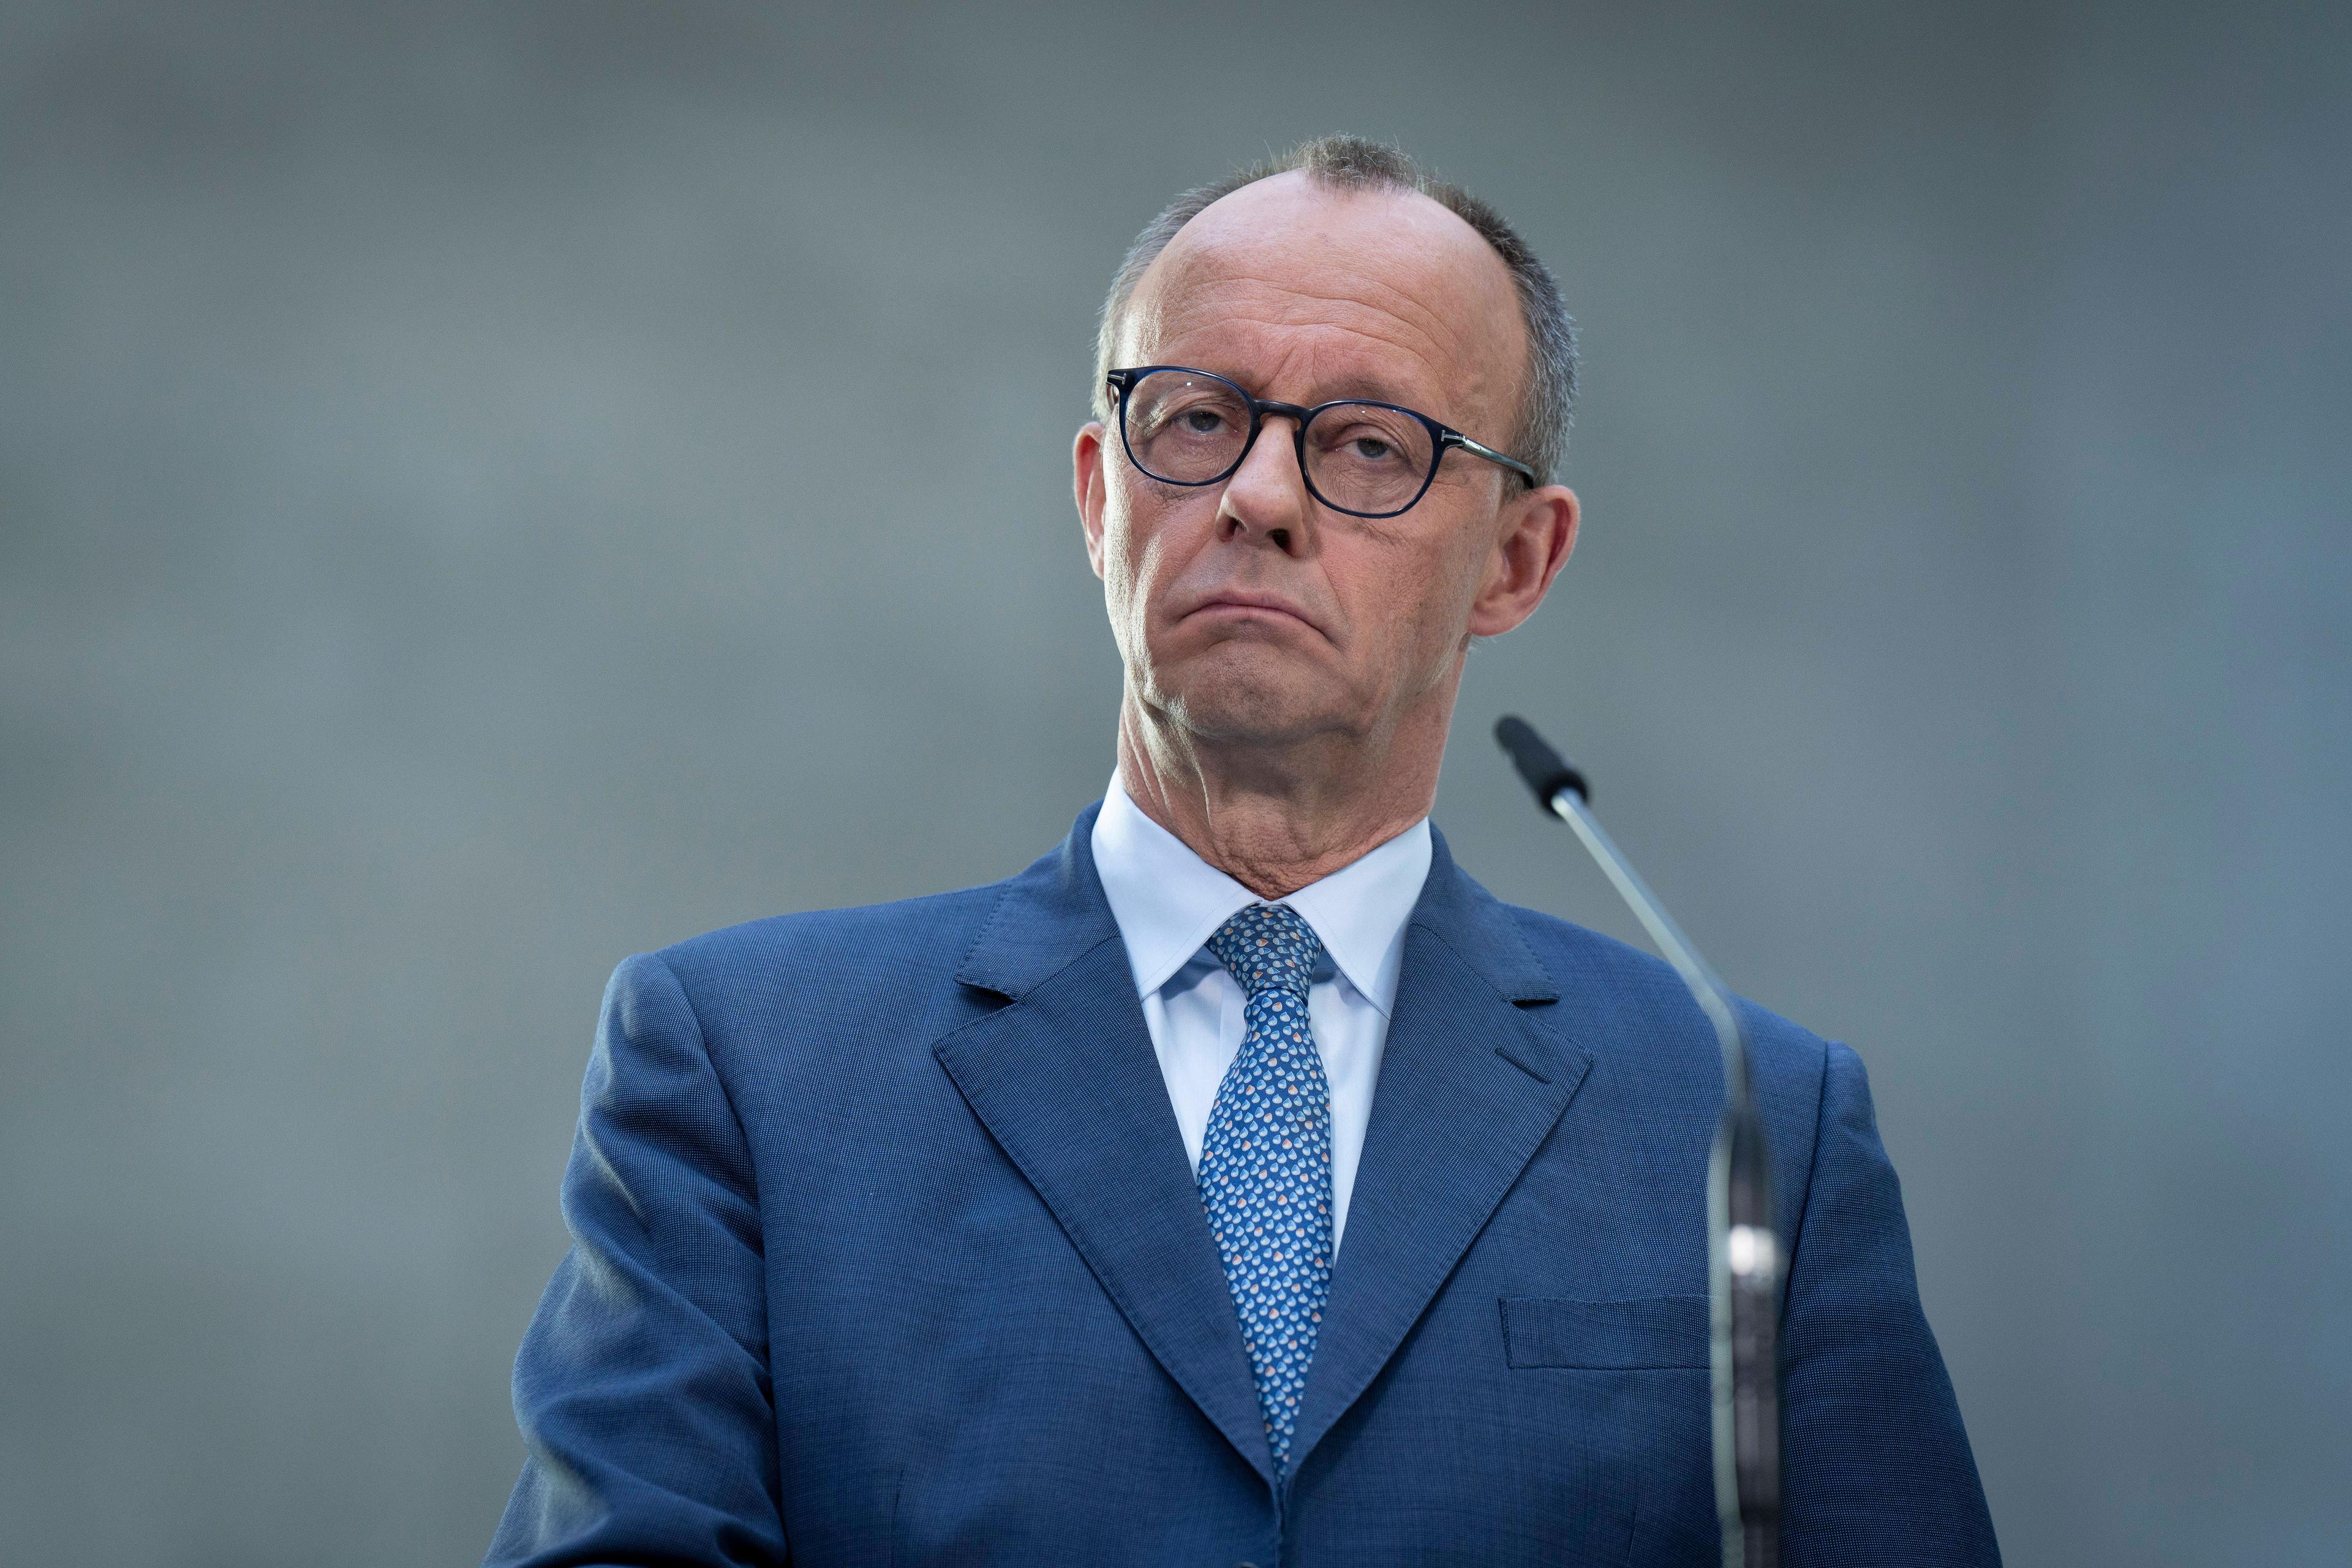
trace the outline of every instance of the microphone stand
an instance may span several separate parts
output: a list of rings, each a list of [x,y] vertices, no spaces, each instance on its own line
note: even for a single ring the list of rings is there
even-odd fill
[[[1725,1568],[1778,1568],[1780,1484],[1777,1316],[1781,1255],[1771,1216],[1769,1160],[1763,1126],[1753,1100],[1745,1031],[1719,981],[1591,815],[1589,783],[1522,720],[1513,715],[1498,721],[1495,734],[1545,810],[1569,823],[1713,1025],[1722,1054],[1726,1104],[1712,1152],[1709,1177],[1714,1473]]]

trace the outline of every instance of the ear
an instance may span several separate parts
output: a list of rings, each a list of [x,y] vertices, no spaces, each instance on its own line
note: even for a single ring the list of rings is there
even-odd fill
[[[1518,626],[1539,605],[1573,548],[1580,520],[1579,501],[1572,489],[1553,484],[1528,491],[1507,504],[1499,520],[1499,533],[1478,594],[1473,604],[1467,629],[1473,637],[1495,637]]]
[[[1104,575],[1103,545],[1103,523],[1106,495],[1105,427],[1099,421],[1089,421],[1077,431],[1074,446],[1074,492],[1091,569],[1099,579]]]

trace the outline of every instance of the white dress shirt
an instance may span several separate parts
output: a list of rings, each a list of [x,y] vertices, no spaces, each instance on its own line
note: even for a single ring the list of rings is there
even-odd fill
[[[1091,834],[1095,866],[1126,947],[1145,1018],[1188,1156],[1196,1173],[1215,1093],[1243,1041],[1244,993],[1203,943],[1236,911],[1265,900],[1208,863],[1136,807],[1115,773]],[[1308,994],[1310,1026],[1330,1089],[1333,1247],[1335,1256],[1345,1226],[1398,983],[1407,923],[1432,864],[1431,829],[1425,818],[1347,866],[1281,900],[1306,921],[1324,946]]]

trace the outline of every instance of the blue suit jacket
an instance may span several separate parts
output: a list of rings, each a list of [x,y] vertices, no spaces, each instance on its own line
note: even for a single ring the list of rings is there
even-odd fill
[[[1664,964],[1584,929],[1497,901],[1454,866],[1442,840],[1411,924],[1372,1117],[1285,1484],[1277,1488],[1236,1320],[1113,921],[1089,857],[1090,811],[1059,849],[1006,883],[895,905],[784,917],[718,932],[621,965],[609,988],[562,1197],[573,1240],[520,1349],[513,1392],[530,1457],[488,1559],[498,1564],[934,1563],[1712,1563],[1719,1552],[1710,1474],[1706,1171],[1722,1086],[1713,1034]],[[1748,1013],[1790,1262],[1783,1330],[1787,1563],[1994,1563],[1998,1552],[1953,1394],[1917,1299],[1906,1222],[1855,1056],[1754,1008]]]

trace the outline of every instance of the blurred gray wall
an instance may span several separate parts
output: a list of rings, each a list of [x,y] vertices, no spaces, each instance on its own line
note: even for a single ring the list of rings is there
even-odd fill
[[[2352,60],[2342,8],[1739,7],[1351,5],[785,10],[733,6],[136,7],[14,3],[0,16],[0,1560],[202,1567],[472,1562],[518,1468],[507,1366],[562,1237],[553,1198],[602,980],[618,958],[727,921],[992,879],[1049,846],[1108,776],[1118,670],[1067,495],[1096,300],[1127,238],[1174,189],[1331,128],[1393,137],[1500,202],[1554,263],[1584,328],[1589,385],[1571,462],[1588,531],[1546,612],[1474,659],[1438,814],[1462,858],[1503,895],[1628,932],[1566,835],[1545,829],[1484,738],[1498,710],[1534,714],[1594,769],[1603,815],[1735,984],[1864,1052],[1909,1198],[1922,1279],[2014,1563],[2343,1564],[2352,1538],[2352,1158],[2348,1158],[2352,719]]]

